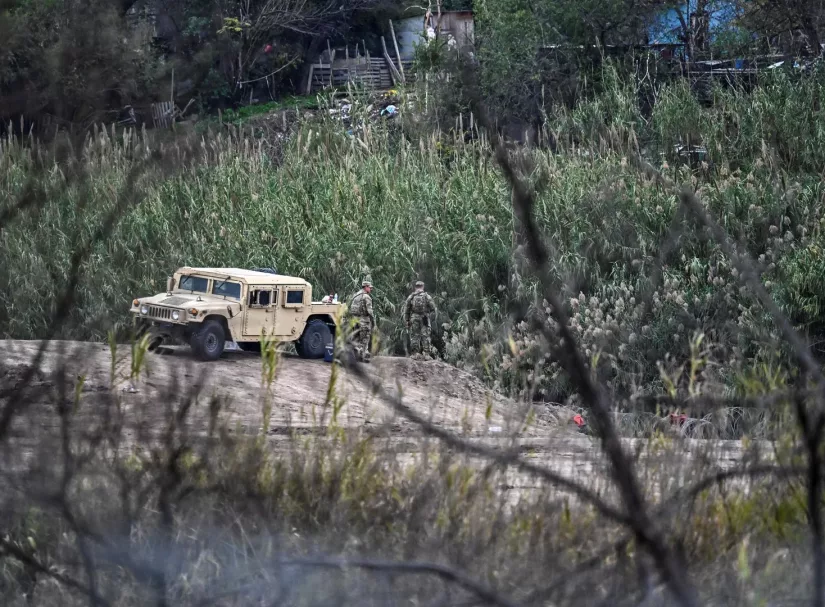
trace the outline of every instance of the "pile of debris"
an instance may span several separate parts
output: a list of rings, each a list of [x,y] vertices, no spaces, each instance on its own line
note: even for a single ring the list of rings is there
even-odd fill
[[[397,91],[391,90],[368,100],[366,104],[362,100],[344,97],[336,101],[335,107],[327,109],[329,116],[341,121],[348,135],[352,136],[361,130],[366,122],[376,122],[380,120],[391,120],[398,117],[402,106],[402,101]],[[412,103],[407,101],[406,108],[412,108]]]

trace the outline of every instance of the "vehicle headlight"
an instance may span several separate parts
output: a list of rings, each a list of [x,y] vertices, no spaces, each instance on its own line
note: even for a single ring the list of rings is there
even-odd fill
[[[172,320],[176,321],[180,319],[180,312],[176,310],[172,312],[171,315]]]
[[[149,311],[149,306],[145,304],[144,304],[140,307],[140,311],[142,315],[148,315]]]

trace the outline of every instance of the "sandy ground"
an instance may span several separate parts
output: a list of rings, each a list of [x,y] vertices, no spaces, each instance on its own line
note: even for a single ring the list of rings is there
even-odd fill
[[[114,390],[135,427],[126,430],[126,435],[140,431],[161,434],[171,411],[190,396],[195,396],[189,418],[189,433],[205,435],[209,424],[209,402],[221,402],[222,420],[232,432],[256,434],[262,430],[264,405],[268,396],[271,407],[268,430],[273,450],[287,445],[289,431],[313,432],[327,428],[333,419],[332,406],[325,405],[334,365],[320,361],[308,361],[285,355],[280,359],[274,381],[267,392],[262,381],[262,359],[256,354],[232,353],[213,363],[196,362],[185,347],[166,355],[148,354],[146,372],[136,381],[130,381],[131,354],[128,346],[119,346],[114,365],[110,347],[102,343],[51,342],[47,348],[32,387],[38,392],[12,425],[12,439],[26,451],[33,450],[58,428],[59,418],[53,409],[59,387],[57,370],[64,369],[63,376],[71,379],[83,376],[78,421],[88,414],[88,425],[95,424],[95,403]],[[440,362],[378,357],[367,367],[371,375],[381,379],[386,390],[401,394],[405,404],[437,425],[494,448],[519,446],[526,459],[597,488],[607,488],[609,473],[596,441],[577,432],[567,413],[555,414],[541,407],[522,405],[489,391],[474,376]],[[339,368],[334,393],[343,403],[337,416],[337,425],[376,433],[385,448],[394,450],[404,459],[414,458],[422,449],[422,429],[401,416],[362,383]],[[657,470],[645,483],[658,486],[660,496],[686,482],[700,460],[710,470],[736,466],[744,454],[739,441],[685,441],[679,444],[679,453],[655,451],[646,441],[626,440],[627,451],[648,462],[662,461],[645,469]],[[37,352],[40,342],[0,341],[0,387],[13,386]],[[517,495],[540,484],[528,475],[512,470],[503,488]],[[70,381],[63,398],[73,401],[77,383]],[[534,410],[529,424],[524,423],[530,409]]]
[[[288,428],[310,430],[328,426],[332,416],[331,407],[325,406],[334,365],[321,361],[305,360],[284,354],[279,361],[274,381],[268,391],[263,383],[261,355],[231,352],[218,361],[207,363],[194,360],[187,348],[174,348],[169,355],[148,354],[145,371],[137,381],[130,381],[131,354],[128,346],[120,346],[116,359],[115,379],[112,383],[112,355],[108,344],[52,342],[46,350],[36,384],[49,384],[54,371],[64,366],[68,377],[85,376],[84,393],[103,391],[113,385],[127,405],[145,406],[147,402],[157,402],[160,407],[197,387],[202,404],[214,397],[223,400],[224,422],[236,429],[257,433],[263,426],[263,409],[268,393],[271,406],[269,432],[276,434]],[[366,368],[372,376],[381,379],[387,391],[402,395],[404,403],[439,426],[477,436],[518,432],[522,437],[543,435],[560,424],[556,420],[542,415],[526,428],[527,409],[488,390],[472,375],[437,361],[423,362],[400,358],[377,357]],[[339,367],[339,376],[334,384],[335,393],[344,403],[336,419],[339,425],[354,427],[391,425],[393,431],[404,434],[418,433],[417,427],[399,416],[364,384]],[[7,377],[16,378],[35,356],[40,342],[0,341],[0,352]]]

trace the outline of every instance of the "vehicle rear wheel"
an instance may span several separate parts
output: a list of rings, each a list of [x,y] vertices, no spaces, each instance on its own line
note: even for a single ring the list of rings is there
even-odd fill
[[[298,353],[302,358],[313,359],[323,358],[325,350],[328,345],[332,345],[333,341],[332,333],[326,323],[322,320],[318,319],[314,319],[307,324],[301,337],[296,344],[296,349]]]
[[[218,359],[222,355],[225,346],[226,336],[223,326],[218,320],[208,320],[196,331],[192,335],[190,343],[194,355],[204,361],[213,361]]]

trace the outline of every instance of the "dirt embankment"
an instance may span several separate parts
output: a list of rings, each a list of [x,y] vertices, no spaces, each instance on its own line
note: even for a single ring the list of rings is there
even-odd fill
[[[147,354],[145,369],[137,381],[130,381],[132,357],[128,346],[119,346],[114,365],[114,386],[126,408],[139,407],[151,418],[149,407],[156,409],[159,425],[167,405],[196,390],[203,405],[193,408],[194,420],[205,421],[206,403],[213,397],[221,398],[224,424],[236,430],[255,433],[262,429],[264,408],[268,394],[271,407],[268,426],[271,433],[282,433],[287,429],[321,429],[332,421],[332,407],[327,403],[333,366],[322,361],[310,361],[284,355],[279,360],[274,380],[267,391],[263,379],[263,365],[259,354],[229,353],[219,360],[207,363],[194,360],[187,349],[176,349],[167,355]],[[519,435],[525,437],[544,435],[559,426],[558,421],[544,414],[532,415],[532,423],[526,424],[527,408],[492,392],[472,375],[438,361],[422,362],[401,358],[377,357],[367,368],[372,376],[381,379],[387,391],[401,394],[405,405],[442,427],[476,436]],[[84,377],[83,392],[92,395],[112,388],[112,353],[108,345],[95,343],[51,342],[44,355],[35,385],[48,385],[54,381],[54,372],[63,366],[68,377]],[[337,416],[337,423],[343,426],[376,428],[388,425],[393,433],[416,434],[419,428],[395,412],[365,385],[339,368],[339,374],[334,385],[335,394],[343,404]],[[0,382],[10,384],[34,358],[41,342],[0,341],[5,379]]]

